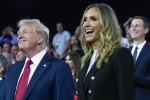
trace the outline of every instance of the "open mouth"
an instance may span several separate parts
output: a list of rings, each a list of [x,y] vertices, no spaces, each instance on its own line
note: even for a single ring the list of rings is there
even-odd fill
[[[91,34],[95,31],[93,30],[87,29],[86,32],[86,36],[88,36],[93,35]]]

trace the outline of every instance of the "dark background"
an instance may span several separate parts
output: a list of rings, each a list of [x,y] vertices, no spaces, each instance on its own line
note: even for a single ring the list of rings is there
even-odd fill
[[[64,23],[65,29],[71,32],[73,35],[76,28],[80,23],[81,18],[84,11],[87,6],[94,3],[105,3],[111,6],[115,11],[118,18],[118,21],[123,24],[124,22],[128,20],[129,17],[138,16],[136,15],[144,16],[148,19],[150,20],[150,0],[0,0],[0,33],[1,35],[1,31],[4,27],[9,25],[13,27],[16,31],[18,30],[16,26],[18,21],[21,19],[26,18],[36,18],[40,20],[50,29],[51,35],[51,40],[56,32],[56,24],[58,21],[62,21]]]

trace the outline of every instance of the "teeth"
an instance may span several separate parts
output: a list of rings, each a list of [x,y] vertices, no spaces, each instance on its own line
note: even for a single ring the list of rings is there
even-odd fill
[[[19,40],[19,42],[22,42],[26,40],[24,40]]]
[[[87,33],[92,32],[94,31],[92,30],[86,30]]]
[[[132,34],[136,34],[138,32],[132,32]]]

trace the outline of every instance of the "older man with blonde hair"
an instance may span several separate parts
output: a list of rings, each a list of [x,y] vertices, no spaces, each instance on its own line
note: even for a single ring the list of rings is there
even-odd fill
[[[26,59],[24,60],[11,65],[7,75],[6,82],[6,99],[4,100],[73,100],[74,88],[73,80],[70,67],[63,61],[53,57],[53,56],[49,55],[49,54],[46,50],[49,40],[49,29],[37,19],[24,19],[20,21],[19,20],[18,27],[19,27],[18,34],[18,41],[19,49],[26,55]]]

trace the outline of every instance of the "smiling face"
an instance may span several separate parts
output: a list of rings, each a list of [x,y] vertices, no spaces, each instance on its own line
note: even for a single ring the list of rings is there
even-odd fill
[[[65,62],[69,64],[70,68],[73,69],[75,68],[75,65],[73,61],[70,57],[71,56],[67,55]]]
[[[85,14],[84,13],[83,24],[82,25],[86,41],[89,42],[93,43],[96,42],[100,42],[100,31],[101,27],[100,22],[100,15],[97,9],[95,8],[90,8],[90,10],[89,8]]]
[[[10,53],[11,47],[12,46],[8,43],[4,43],[3,46],[3,52],[7,52]]]
[[[14,59],[15,58],[19,50],[18,45],[13,45],[11,48],[11,55]]]
[[[39,40],[38,36],[35,31],[35,27],[31,24],[25,24],[21,26],[18,32],[18,41],[19,49],[23,51],[27,51],[25,52],[29,51],[33,51],[37,49],[38,45],[38,40]]]
[[[133,39],[133,40],[137,41],[141,41],[141,42],[145,40],[145,36],[148,31],[146,27],[145,29],[144,26],[143,20],[139,19],[134,19],[131,24],[130,31],[131,36]]]
[[[72,36],[71,39],[71,45],[73,45],[77,46],[78,44],[78,40],[76,36]]]
[[[25,54],[21,51],[19,51],[16,56],[16,61],[20,61],[26,58]]]

